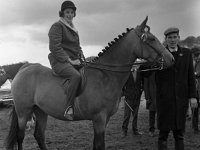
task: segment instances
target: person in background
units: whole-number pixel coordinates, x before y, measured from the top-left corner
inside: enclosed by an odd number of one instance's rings
[[[192,109],[197,108],[197,97],[196,92],[194,71],[193,64],[192,55],[189,49],[180,47],[178,44],[180,39],[179,33],[179,29],[173,27],[168,29],[164,32],[165,38],[166,48],[171,52],[175,59],[175,63],[170,67],[165,69],[159,70],[155,72],[156,90],[157,118],[157,126],[159,130],[158,145],[158,150],[167,150],[167,140],[169,132],[172,130],[175,141],[175,150],[184,150],[184,132],[188,105],[189,103]]]
[[[81,79],[80,73],[77,71],[76,67],[80,65],[81,61],[84,57],[82,50],[80,46],[79,36],[78,32],[73,23],[73,20],[76,15],[76,9],[77,9],[75,5],[72,1],[64,1],[61,6],[61,11],[60,9],[59,15],[60,19],[51,26],[48,36],[49,36],[49,45],[50,53],[48,56],[51,66],[54,72],[60,76],[66,78],[65,83],[63,83],[64,88],[66,95],[67,98],[65,103],[66,109],[63,113],[65,118],[70,119],[68,120],[73,120],[73,106],[75,95]]]
[[[155,137],[155,129],[156,113],[156,89],[155,76],[155,72],[153,72],[150,76],[146,77],[144,77],[144,91],[146,102],[146,107],[149,111],[149,135],[153,137],[154,135]]]
[[[123,137],[127,136],[128,126],[131,114],[131,112],[133,117],[132,126],[132,130],[134,135],[142,135],[142,132],[139,132],[137,125],[138,116],[138,112],[140,103],[140,99],[142,94],[143,88],[143,81],[142,76],[141,76],[139,71],[133,71],[135,72],[131,73],[129,77],[122,90],[122,96],[126,97],[123,99],[125,100],[124,105],[124,118],[122,126],[122,137]]]
[[[196,85],[198,101],[198,107],[190,111],[192,111],[192,127],[194,131],[195,134],[198,134],[200,131],[198,126],[199,122],[199,109],[200,103],[199,104],[200,89],[200,85],[199,74],[200,70],[197,70],[200,68],[198,67],[200,64],[199,53],[200,49],[195,47],[191,49],[191,50],[193,54],[193,64],[195,72],[195,77]]]

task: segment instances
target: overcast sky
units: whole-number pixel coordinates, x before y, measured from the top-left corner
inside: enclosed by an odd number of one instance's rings
[[[151,28],[151,32],[155,35],[163,42],[164,38],[163,33],[166,28],[173,26],[174,27],[179,27],[182,40],[188,36],[200,36],[200,0],[73,0],[77,8],[77,15],[74,20],[74,23],[79,32],[81,45],[84,53],[86,57],[94,55],[96,56],[101,49],[106,46],[108,42],[112,41],[116,37],[128,28],[136,27],[138,25],[144,20],[147,15],[149,16],[148,24]],[[47,66],[50,66],[47,57],[49,52],[48,45],[48,33],[49,29],[53,23],[59,20],[58,13],[63,0],[0,0],[0,65],[16,63],[22,61],[37,62]]]

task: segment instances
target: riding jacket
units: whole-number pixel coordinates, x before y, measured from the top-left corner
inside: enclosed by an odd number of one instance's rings
[[[50,29],[49,32],[48,37],[49,35],[49,48],[51,52],[50,51],[49,57],[48,55],[51,65],[58,61],[62,63],[67,62],[69,62],[68,61],[69,56],[71,60],[80,59],[82,52],[80,45],[79,37],[78,32],[77,32],[65,24],[60,20],[59,21],[53,24]]]

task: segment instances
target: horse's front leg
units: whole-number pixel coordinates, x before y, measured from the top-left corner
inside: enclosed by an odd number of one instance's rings
[[[93,144],[93,150],[105,150],[105,133],[106,123],[107,125],[106,120],[106,118],[104,117],[100,117],[97,119],[93,120],[94,135]]]

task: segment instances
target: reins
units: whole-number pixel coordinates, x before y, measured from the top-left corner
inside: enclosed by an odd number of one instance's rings
[[[141,65],[147,65],[150,63],[148,62],[135,62],[131,64],[116,64],[112,65],[108,64],[98,63],[98,64],[93,62],[89,62],[85,61],[83,64],[83,66],[87,66],[91,68],[103,70],[107,71],[116,72],[122,73],[129,72],[140,71],[138,72],[149,71],[162,70],[164,68],[163,63],[163,58],[161,58],[160,66],[152,68],[148,68],[137,70],[139,69],[132,70],[130,69],[134,66]],[[153,66],[154,65],[150,66],[153,67]],[[120,70],[119,68],[120,66]]]

